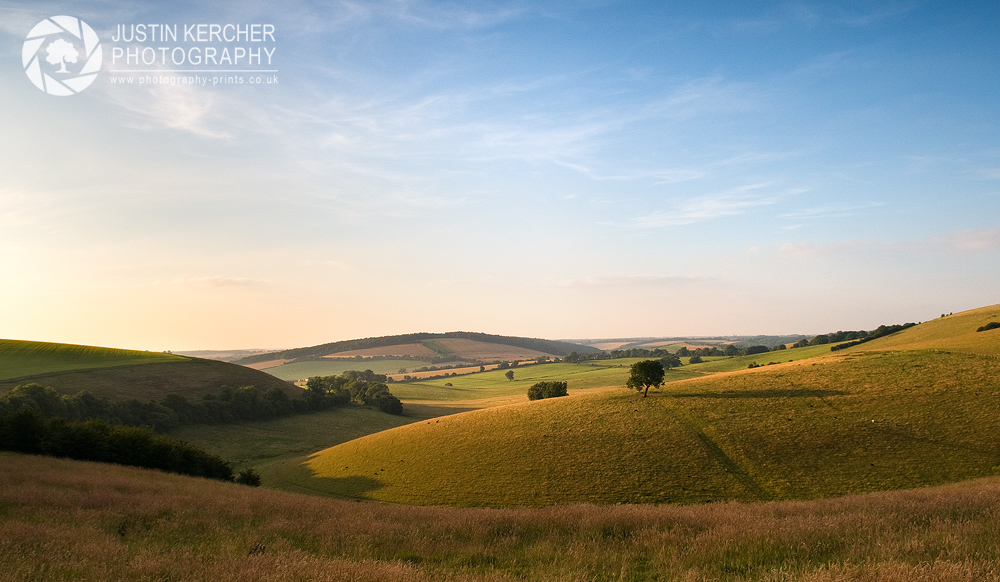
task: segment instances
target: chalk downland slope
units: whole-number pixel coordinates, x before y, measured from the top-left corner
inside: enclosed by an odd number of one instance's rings
[[[288,482],[332,495],[403,503],[466,506],[520,506],[580,503],[688,503],[712,501],[805,499],[942,484],[996,474],[1000,469],[1000,360],[996,356],[1000,331],[974,332],[1000,312],[996,306],[927,322],[895,335],[823,357],[668,384],[645,399],[623,389],[476,411],[377,433],[312,455],[287,474]]]
[[[238,360],[240,364],[247,365],[274,360],[302,360],[325,357],[384,356],[437,357],[460,361],[464,359],[479,360],[510,359],[524,356],[532,358],[544,355],[562,357],[573,351],[581,353],[600,351],[595,348],[567,342],[530,338],[494,335],[474,332],[450,332],[446,333],[420,333],[349,340],[252,356]]]
[[[35,383],[51,387],[65,394],[73,394],[86,389],[97,396],[118,399],[158,400],[170,392],[197,399],[208,392],[215,393],[223,386],[235,388],[252,384],[262,389],[277,387],[292,396],[300,394],[301,390],[269,374],[230,363],[156,352],[147,352],[78,345],[14,340],[0,340],[0,393],[22,384]]]

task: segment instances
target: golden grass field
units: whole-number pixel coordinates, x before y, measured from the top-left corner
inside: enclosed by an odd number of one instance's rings
[[[0,453],[0,571],[5,581],[62,580],[187,580],[396,582],[401,581],[648,581],[652,580],[727,581],[982,582],[1000,580],[1000,479],[992,478],[933,488],[853,496],[808,502],[733,503],[679,506],[622,505],[618,506],[573,505],[531,509],[462,509],[359,503],[266,490],[127,467]]]
[[[287,481],[332,495],[409,504],[472,506],[533,506],[580,503],[691,503],[707,501],[809,499],[865,492],[929,486],[996,474],[1000,468],[1000,358],[1000,331],[976,333],[975,329],[1000,314],[993,306],[928,322],[895,335],[818,358],[670,383],[646,399],[624,390],[491,408],[410,425],[361,438],[312,455],[287,473]]]

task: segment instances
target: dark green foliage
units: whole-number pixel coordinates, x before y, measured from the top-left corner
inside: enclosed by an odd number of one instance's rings
[[[261,484],[261,476],[252,468],[246,468],[239,473],[235,480],[236,483],[255,487],[259,487]]]
[[[682,365],[680,358],[673,354],[667,354],[659,359],[659,361],[665,370],[677,367],[681,367]]]
[[[232,467],[220,458],[201,449],[142,428],[116,425],[100,420],[76,422],[57,417],[46,419],[37,408],[25,408],[0,417],[0,449],[18,452],[142,467],[187,475],[233,481]]]
[[[833,342],[845,341],[851,339],[850,334],[862,334],[859,339],[836,345],[831,347],[831,351],[835,351],[852,347],[913,327],[916,323],[907,323],[900,325],[882,325],[870,332],[837,332],[834,334],[829,334]]]
[[[386,384],[360,380],[351,382],[348,387],[352,400],[358,403],[375,407],[381,411],[391,414],[398,415],[402,415],[402,403],[394,396],[390,393]]]
[[[703,361],[702,356],[696,354],[689,357],[689,364],[693,364],[702,363]]]
[[[514,372],[513,370],[509,370],[505,373],[505,377],[510,381],[513,381],[514,377]]]
[[[626,386],[639,391],[643,391],[643,398],[647,396],[649,387],[654,386],[658,387],[664,381],[664,369],[658,360],[644,360],[634,363],[630,368],[630,376],[626,382]]]
[[[771,350],[767,346],[761,345],[757,345],[740,349],[740,355],[753,355],[763,353],[767,353]]]
[[[19,385],[0,397],[0,416],[23,410],[37,411],[41,418],[61,418],[72,421],[97,419],[120,425],[149,427],[158,432],[165,432],[182,425],[201,424],[222,424],[240,421],[265,420],[327,409],[348,404],[352,400],[351,384],[357,384],[366,388],[368,384],[379,384],[382,388],[356,400],[361,403],[375,406],[386,413],[401,414],[402,404],[390,394],[384,384],[386,377],[367,370],[363,372],[350,371],[341,376],[311,378],[299,398],[290,398],[285,391],[275,386],[262,390],[254,386],[245,386],[237,388],[223,387],[216,393],[205,394],[200,401],[193,402],[179,394],[167,394],[162,401],[114,400],[104,397],[97,397],[86,391],[71,395],[62,395],[52,388],[34,384]]]
[[[1000,322],[994,321],[980,327],[975,331],[980,332],[987,331],[995,329],[1000,328]]]
[[[529,399],[533,401],[541,399],[568,396],[567,386],[567,382],[563,381],[543,381],[535,384],[530,387],[527,394]]]

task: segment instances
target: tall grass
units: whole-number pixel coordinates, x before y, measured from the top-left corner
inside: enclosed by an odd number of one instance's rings
[[[129,468],[0,453],[0,569],[5,580],[392,580],[523,580],[598,581],[629,580],[812,581],[844,580],[894,582],[917,580],[962,581],[1000,580],[1000,479],[994,478],[930,489],[864,495],[808,502],[736,503],[683,506],[567,506],[533,509],[454,509],[348,502],[256,489]]]

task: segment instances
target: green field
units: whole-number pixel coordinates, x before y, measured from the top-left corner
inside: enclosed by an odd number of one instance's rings
[[[366,360],[362,361],[331,359],[290,363],[261,370],[283,380],[293,381],[302,380],[315,376],[323,376],[340,375],[349,370],[355,370],[359,371],[370,370],[378,374],[396,374],[401,367],[408,370],[432,365],[428,362],[413,360]]]
[[[335,495],[401,503],[470,506],[542,505],[576,503],[687,503],[703,501],[805,499],[861,492],[928,486],[995,474],[1000,464],[1000,435],[995,429],[1000,413],[1000,360],[990,355],[1000,342],[1000,331],[973,334],[984,314],[971,312],[929,322],[892,336],[819,358],[671,383],[644,399],[632,391],[603,391],[566,398],[492,408],[386,431],[333,447],[288,470],[287,480]],[[944,352],[948,334],[962,338],[962,351]],[[928,337],[937,337],[938,349],[923,349]],[[700,365],[732,364],[735,358]],[[907,344],[921,349],[901,350]]]
[[[143,364],[187,361],[189,358],[172,354],[78,345],[14,340],[0,340],[0,381],[10,380],[58,372],[74,371]]]
[[[67,394],[89,391],[96,396],[117,399],[161,400],[168,393],[180,394],[189,398],[200,398],[207,393],[216,393],[222,386],[236,387],[254,385],[262,389],[276,387],[293,396],[301,391],[288,383],[263,372],[224,362],[156,352],[147,352],[53,343],[0,340],[0,394],[20,384],[37,383]]]
[[[239,468],[251,466],[264,473],[265,485],[270,485],[265,467],[288,458],[300,456],[364,436],[451,412],[453,410],[414,405],[407,405],[403,416],[390,415],[370,408],[353,404],[324,411],[264,421],[250,421],[228,424],[183,426],[170,431],[171,436],[212,451]]]
[[[973,582],[996,580],[1000,569],[1000,522],[996,519],[1000,480],[995,478],[936,488],[808,502],[736,503],[687,506],[578,506],[503,510],[415,507],[334,500],[111,465],[0,453],[0,569],[5,580],[193,580],[387,582],[624,581],[676,580],[738,582],[756,581]]]

